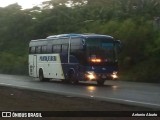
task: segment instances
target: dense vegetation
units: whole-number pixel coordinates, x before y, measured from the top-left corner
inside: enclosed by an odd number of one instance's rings
[[[119,57],[120,73],[121,79],[126,80],[138,81],[155,82],[160,82],[160,38],[160,0],[52,0],[43,3],[40,7],[35,7],[31,9],[23,10],[21,8],[18,4],[13,4],[8,6],[4,8],[0,8],[0,73],[21,74],[27,74],[28,54],[28,42],[32,39],[44,38],[49,35],[67,33],[94,33],[107,34],[113,36],[117,39],[120,39],[123,43],[123,48]]]

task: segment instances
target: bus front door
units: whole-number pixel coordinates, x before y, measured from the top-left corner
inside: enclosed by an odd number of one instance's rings
[[[35,54],[33,57],[33,77],[38,77],[37,74],[37,56]]]

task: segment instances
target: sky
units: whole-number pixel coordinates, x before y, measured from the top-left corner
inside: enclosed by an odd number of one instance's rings
[[[34,6],[39,4],[44,1],[48,1],[46,0],[0,0],[0,7],[4,7],[9,5],[10,4],[17,3],[22,6],[23,9],[32,8]]]

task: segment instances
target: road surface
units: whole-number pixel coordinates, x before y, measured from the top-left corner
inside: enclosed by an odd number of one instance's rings
[[[0,74],[0,85],[3,86],[9,86],[19,88],[28,89],[45,92],[65,95],[71,97],[82,97],[107,101],[112,102],[124,104],[140,106],[151,108],[158,110],[160,110],[160,84],[140,83],[133,82],[117,81],[106,81],[104,86],[97,86],[96,83],[88,83],[84,82],[77,85],[69,84],[65,84],[58,80],[54,80],[49,82],[41,82],[37,79],[34,79],[30,77],[25,76],[9,75]]]

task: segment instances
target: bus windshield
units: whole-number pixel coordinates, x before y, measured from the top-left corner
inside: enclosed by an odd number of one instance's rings
[[[115,60],[115,51],[114,46],[113,39],[109,38],[111,39],[107,38],[90,38],[86,40],[87,51],[87,55],[91,61],[92,59],[93,61],[91,62],[96,62],[95,60],[97,60],[100,62],[114,62]]]

